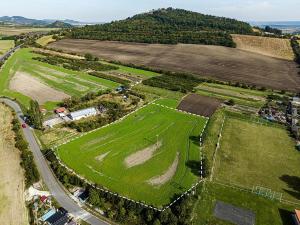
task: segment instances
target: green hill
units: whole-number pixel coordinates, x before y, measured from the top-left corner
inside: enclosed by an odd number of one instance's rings
[[[52,28],[72,28],[73,26],[71,24],[60,21],[57,21],[53,22],[54,23],[48,25],[47,27]]]
[[[90,39],[133,42],[170,44],[183,43],[197,44],[220,45],[231,47],[236,47],[230,35],[231,33],[240,34],[248,34],[252,33],[252,27],[247,23],[222,17],[217,17],[179,9],[167,8],[169,9],[161,9],[137,15],[127,19],[99,25],[86,26],[82,28],[77,28],[72,31],[70,35],[73,38]]]

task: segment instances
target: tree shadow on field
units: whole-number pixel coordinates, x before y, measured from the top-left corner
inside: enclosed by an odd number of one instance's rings
[[[200,177],[201,173],[200,170],[201,172],[201,162],[199,161],[194,160],[190,160],[186,162],[186,166],[191,169],[191,172],[195,175]]]
[[[289,225],[294,224],[293,217],[292,218],[293,213],[287,210],[279,208],[279,210],[278,208],[279,212],[282,222],[283,225]]]
[[[192,141],[194,144],[199,145],[200,141],[200,136],[199,135],[197,136],[191,136],[189,137],[190,141]]]
[[[284,181],[292,191],[284,189],[284,191],[291,195],[300,200],[300,178],[296,176],[284,175],[283,174],[280,178],[280,180]]]

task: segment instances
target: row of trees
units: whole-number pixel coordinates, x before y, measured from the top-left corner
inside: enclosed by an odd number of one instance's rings
[[[21,126],[18,120],[16,118],[12,120],[13,130],[15,134],[15,147],[18,148],[21,153],[21,165],[24,169],[25,173],[25,182],[26,188],[30,187],[32,184],[39,181],[40,176],[35,164],[32,152],[28,149],[28,144],[24,139],[21,129]]]
[[[127,19],[100,25],[88,26],[81,28],[76,28],[72,30],[69,36],[73,38],[95,39],[102,40],[124,41],[137,42],[171,44],[182,43],[198,44],[221,45],[231,47],[236,47],[230,35],[231,33],[246,34],[252,34],[253,32],[251,26],[247,23],[228,18],[211,16],[185,10],[168,8],[169,9],[162,9],[147,13],[137,15]]]
[[[32,126],[36,129],[40,129],[40,131],[43,127],[43,116],[40,109],[39,104],[37,101],[31,100],[30,102],[30,106],[27,112],[27,115],[28,117],[26,122]]]
[[[292,38],[291,40],[291,44],[293,51],[295,55],[295,60],[299,65],[300,63],[300,45],[297,38]]]
[[[115,70],[119,68],[111,65],[105,64],[99,62],[98,59],[90,60],[90,58],[84,59],[78,59],[65,57],[61,56],[57,56],[46,53],[39,52],[35,52],[35,53],[46,56],[47,57],[35,57],[32,59],[42,62],[47,63],[52,65],[61,66],[67,69],[78,71],[88,70],[101,71]]]
[[[108,80],[110,80],[117,83],[122,84],[124,86],[128,87],[130,83],[130,81],[128,80],[126,80],[116,76],[105,74],[99,72],[93,71],[95,72],[90,72],[89,74],[96,77]]]
[[[143,84],[151,86],[156,87],[162,88],[174,91],[179,91],[183,93],[187,93],[192,91],[202,80],[195,77],[191,75],[182,73],[168,73],[161,76],[159,76],[153,77],[149,79],[143,81]]]

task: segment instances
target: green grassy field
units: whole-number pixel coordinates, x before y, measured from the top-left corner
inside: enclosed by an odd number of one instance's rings
[[[263,106],[265,102],[267,95],[271,93],[267,91],[264,92],[255,90],[247,89],[225,85],[210,83],[203,83],[197,87],[196,90],[197,93],[206,96],[214,97],[223,100],[229,100],[231,99],[235,101],[235,103],[239,105],[252,107],[259,108]]]
[[[251,193],[229,188],[218,184],[212,183],[206,183],[206,185],[198,201],[195,206],[192,216],[193,218],[191,223],[196,225],[200,224],[207,225],[231,225],[233,224],[219,219],[214,217],[214,208],[217,201],[222,201],[233,205],[239,207],[253,211],[256,215],[255,225],[289,225],[293,224],[293,221],[291,215],[295,207],[283,204],[276,201],[271,201],[269,200]]]
[[[55,41],[55,39],[53,39],[53,35],[46,35],[48,36],[44,36],[38,39],[36,42],[42,46],[45,46],[51,42]]]
[[[138,69],[130,67],[117,64],[105,62],[106,61],[101,61],[101,62],[106,64],[111,65],[118,67],[118,70],[115,70],[121,73],[127,74],[132,76],[137,77],[141,79],[147,79],[156,76],[161,75],[158,73],[141,69]]]
[[[14,47],[14,41],[10,40],[0,40],[0,56],[7,52],[9,50]]]
[[[179,100],[175,99],[165,98],[161,98],[163,99],[159,99],[155,101],[156,104],[163,105],[171,108],[176,109],[180,102]]]
[[[28,106],[30,98],[20,93],[9,90],[9,84],[10,80],[17,71],[25,72],[36,78],[46,85],[63,92],[71,96],[82,96],[89,92],[93,91],[97,91],[107,89],[113,89],[120,85],[119,84],[111,81],[95,77],[82,72],[78,72],[70,70],[37,61],[32,59],[36,54],[31,53],[31,49],[21,49],[8,59],[6,63],[0,72],[0,95],[8,96],[16,99],[25,106]],[[45,104],[47,108],[57,105],[55,102],[50,102]]]
[[[214,179],[223,183],[227,183],[251,189],[255,186],[264,187],[283,194],[283,199],[296,202],[300,199],[299,185],[300,175],[299,165],[300,159],[300,153],[295,148],[295,142],[289,135],[288,131],[284,128],[267,125],[263,125],[238,118],[231,117],[227,117],[225,123],[219,150],[217,154],[215,168]]]
[[[120,122],[101,129],[61,146],[57,149],[57,153],[60,159],[69,167],[92,182],[102,185],[113,191],[130,198],[152,204],[159,207],[169,203],[175,193],[181,193],[190,188],[199,178],[186,163],[200,160],[200,151],[199,144],[195,139],[200,133],[204,127],[206,119],[181,113],[174,110],[151,104],[141,109]],[[139,160],[144,159],[148,153],[143,150],[155,147],[157,147],[152,156],[146,161],[132,167],[126,166],[125,159],[135,153],[144,153],[139,156]],[[166,174],[178,158],[178,163],[175,167],[174,174],[166,179],[164,184],[151,184],[147,182],[152,178]]]

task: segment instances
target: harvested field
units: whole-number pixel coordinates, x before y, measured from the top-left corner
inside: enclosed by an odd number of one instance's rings
[[[151,44],[129,43],[88,40],[79,40],[66,39],[49,44],[50,47],[66,51],[84,54],[88,52],[101,58],[109,60],[115,60],[127,63],[133,63],[139,65],[144,65],[155,68],[172,71],[181,71],[194,73],[202,76],[224,81],[241,82],[246,84],[278,89],[295,91],[300,90],[300,76],[297,74],[299,70],[293,61],[279,59],[238,49],[229,48],[217,46],[193,45],[186,44],[170,45]]]
[[[44,84],[38,79],[26,73],[22,72],[17,72],[13,77],[10,83],[10,89],[21,93],[39,102],[39,104],[42,104],[49,101],[61,101],[66,98],[67,98],[71,97],[65,93],[54,89]]]
[[[1,224],[18,225],[23,225],[28,224],[27,211],[25,204],[24,187],[24,181],[23,170],[20,165],[20,155],[19,150],[15,148],[14,143],[14,134],[12,128],[11,121],[13,117],[9,109],[2,104],[0,104],[0,125],[1,123],[0,132],[0,194],[0,220]]]
[[[4,54],[9,50],[14,47],[14,41],[10,40],[0,40],[0,56]]]
[[[292,60],[294,59],[294,54],[292,49],[291,44],[289,39],[285,39],[266,37],[255,36],[245,35],[232,35],[234,41],[237,45],[237,48],[240,49],[264,55],[281,59]]]
[[[183,99],[177,108],[184,111],[203,116],[208,117],[210,117],[217,109],[220,106],[221,102],[220,100],[214,98],[203,96],[201,96],[197,94],[190,94]]]
[[[152,158],[155,151],[159,149],[162,145],[162,142],[159,142],[147,147],[144,149],[134,153],[131,155],[125,158],[125,164],[127,168],[130,168],[144,163]]]
[[[179,153],[177,153],[175,158],[172,164],[165,173],[159,176],[151,178],[152,179],[148,180],[148,183],[155,186],[156,185],[162,185],[169,181],[175,175],[177,168],[179,160]]]

